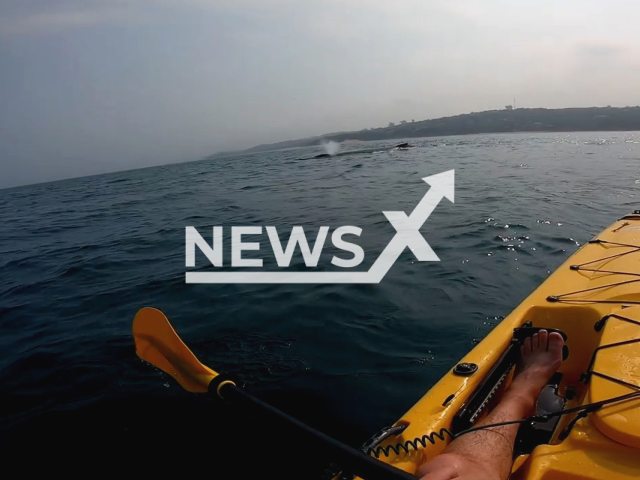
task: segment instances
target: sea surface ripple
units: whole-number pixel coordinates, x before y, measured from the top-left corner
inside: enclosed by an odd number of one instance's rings
[[[386,151],[393,142],[360,143],[352,147],[374,151],[354,155],[302,160],[321,152],[316,149],[289,150],[205,160],[0,190],[0,406],[0,441],[6,452],[75,448],[92,443],[116,451],[146,442],[152,449],[195,438],[202,444],[202,430],[222,420],[207,416],[215,408],[195,395],[186,394],[170,377],[136,358],[130,324],[139,307],[154,306],[165,312],[187,344],[209,366],[236,376],[253,392],[294,415],[355,446],[396,419],[577,248],[622,215],[640,207],[640,134],[631,132],[485,135],[411,139],[417,147],[408,151]],[[185,226],[195,226],[210,242],[212,225],[225,226],[225,270],[230,267],[229,226],[276,226],[284,242],[292,226],[303,225],[312,244],[319,226],[355,225],[363,229],[359,243],[366,251],[362,271],[371,265],[395,233],[382,211],[411,211],[429,189],[421,178],[455,168],[456,182],[455,205],[444,199],[420,230],[442,261],[421,263],[406,249],[379,285],[185,285]],[[266,234],[261,237],[261,256],[267,269],[277,269]],[[335,252],[328,239],[317,269],[336,269],[328,263]],[[209,439],[207,446],[226,456],[235,447]],[[197,254],[197,270],[211,269],[203,255]],[[290,269],[306,270],[298,251]],[[239,426],[250,438],[261,431]]]

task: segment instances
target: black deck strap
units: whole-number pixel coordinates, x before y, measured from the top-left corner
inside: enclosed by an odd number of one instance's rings
[[[515,327],[513,337],[521,346],[523,344],[525,339],[531,337],[536,333],[537,333],[541,330],[545,330],[549,333],[559,333],[562,337],[565,342],[566,342],[568,338],[566,334],[562,331],[557,329],[542,327],[521,327],[516,329]]]

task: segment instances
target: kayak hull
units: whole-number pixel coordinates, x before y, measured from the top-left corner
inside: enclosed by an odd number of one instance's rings
[[[552,274],[459,362],[478,366],[470,375],[468,369],[452,369],[417,402],[394,426],[407,426],[401,433],[389,436],[377,447],[387,447],[430,437],[425,447],[390,450],[386,454],[378,448],[377,453],[380,459],[410,473],[415,473],[420,465],[439,454],[450,441],[450,436],[441,433],[451,430],[455,417],[467,403],[512,342],[514,329],[529,323],[534,327],[559,329],[567,335],[568,358],[562,364],[558,394],[566,401],[565,409],[577,407],[634,391],[633,385],[640,385],[640,252],[640,212],[635,212],[616,222],[576,252]],[[640,402],[637,398],[618,404],[607,405],[594,414],[575,420],[576,414],[562,416],[548,443],[536,446],[531,453],[518,457],[514,463],[512,479],[625,479],[640,477]],[[511,380],[508,375],[501,384],[496,386],[486,410],[498,401]],[[628,342],[625,346],[602,349],[605,344]],[[597,373],[603,368],[609,373],[600,377]],[[615,382],[622,374],[623,384]],[[434,432],[442,434],[442,439],[434,436]]]

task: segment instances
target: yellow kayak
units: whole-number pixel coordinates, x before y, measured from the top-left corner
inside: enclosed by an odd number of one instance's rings
[[[384,430],[364,448],[370,455],[412,474],[421,464],[439,454],[451,440],[448,432],[457,433],[473,426],[498,402],[512,375],[514,338],[522,328],[557,329],[565,334],[568,356],[541,395],[538,405],[539,415],[565,411],[560,415],[552,415],[520,425],[511,479],[543,480],[562,479],[635,479],[640,477],[640,342],[640,210],[619,220],[577,251],[453,368],[393,426]]]

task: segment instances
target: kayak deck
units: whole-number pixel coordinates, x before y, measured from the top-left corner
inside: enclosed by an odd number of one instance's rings
[[[454,419],[499,360],[510,344],[515,330],[529,323],[534,327],[559,329],[567,335],[568,358],[562,363],[557,391],[568,409],[640,391],[640,251],[640,210],[620,219],[576,252],[460,361],[466,365],[451,370],[394,425],[406,427],[399,433],[390,435],[374,449],[381,460],[413,474],[422,463],[438,455],[451,439],[442,429],[451,430]],[[514,463],[512,479],[615,479],[638,478],[640,470],[640,399],[636,397],[626,401],[608,404],[593,413],[577,418],[579,412],[562,416],[546,442],[537,446],[529,453],[519,456]],[[489,394],[484,414],[497,402],[511,379],[507,373]],[[404,444],[407,448],[381,449]],[[422,445],[414,439],[422,439]]]

